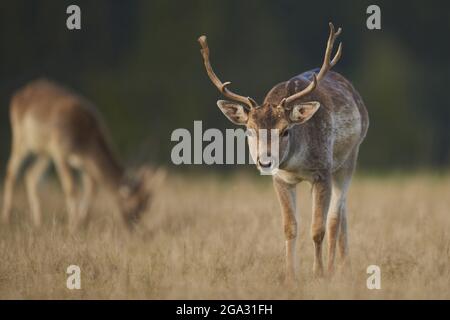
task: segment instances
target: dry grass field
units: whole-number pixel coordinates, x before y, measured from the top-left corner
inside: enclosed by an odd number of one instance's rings
[[[24,189],[19,187],[16,193],[15,208],[11,226],[0,226],[0,298],[38,299],[178,299],[413,299],[450,299],[450,176],[418,174],[411,176],[389,176],[381,178],[362,176],[355,178],[349,196],[349,222],[351,273],[339,273],[330,280],[316,280],[312,278],[313,247],[309,232],[311,211],[310,187],[304,183],[298,188],[300,232],[298,243],[299,273],[298,287],[287,290],[283,285],[284,271],[284,243],[280,212],[269,178],[255,174],[237,174],[232,177],[210,176],[169,176],[167,183],[158,195],[151,211],[146,214],[141,228],[131,236],[126,233],[104,195],[99,195],[93,209],[91,223],[85,231],[72,235],[67,234],[62,193],[56,184],[48,183],[41,188],[45,215],[44,226],[39,230],[32,230]],[[373,264],[380,265],[382,274],[381,290],[368,290],[366,286],[366,267]],[[66,285],[66,269],[71,263],[81,266],[81,290],[67,290]]]

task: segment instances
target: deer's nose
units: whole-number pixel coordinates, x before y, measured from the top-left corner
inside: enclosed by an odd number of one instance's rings
[[[272,161],[270,160],[262,161],[260,158],[258,161],[259,166],[263,168],[270,168],[272,164]]]

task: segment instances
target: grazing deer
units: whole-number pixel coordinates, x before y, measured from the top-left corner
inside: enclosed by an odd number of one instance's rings
[[[126,177],[124,168],[114,155],[100,115],[92,104],[84,98],[65,88],[47,80],[41,79],[32,82],[17,92],[11,100],[10,113],[12,132],[12,148],[5,180],[2,220],[8,222],[12,205],[13,189],[22,163],[30,154],[34,156],[34,160],[25,173],[26,186],[34,225],[39,226],[41,222],[41,210],[37,190],[39,181],[49,164],[53,161],[64,191],[69,218],[69,227],[78,226],[87,220],[89,207],[95,188],[95,183],[104,187],[112,194],[128,227],[137,220],[142,212],[147,208],[153,188],[162,179],[163,171],[159,170],[153,176],[148,168],[142,168],[135,178]],[[77,201],[76,184],[72,169],[78,169],[81,174],[82,192],[80,202]]]
[[[259,170],[270,168],[274,163],[278,163],[278,170],[273,176],[273,184],[281,206],[286,244],[287,282],[295,279],[296,267],[295,249],[297,234],[296,203],[296,184],[305,180],[312,184],[313,204],[311,233],[315,249],[313,272],[317,276],[323,275],[322,251],[322,243],[326,233],[328,248],[328,270],[331,275],[334,269],[335,254],[337,244],[342,261],[345,262],[348,252],[346,206],[346,197],[350,182],[356,163],[359,147],[366,135],[369,124],[368,114],[362,99],[351,83],[338,73],[328,71],[340,60],[343,44],[339,45],[336,55],[330,60],[335,40],[341,32],[341,27],[336,33],[334,27],[330,22],[330,32],[322,68],[306,72],[273,87],[266,96],[262,105],[258,105],[253,99],[236,94],[228,89],[229,82],[222,83],[212,69],[209,58],[209,49],[204,35],[198,39],[202,48],[201,52],[209,78],[222,94],[232,101],[217,101],[219,108],[232,123],[239,125],[245,125],[249,131],[256,133],[248,136],[248,143],[251,155]],[[267,148],[259,147],[260,129],[269,130]],[[272,139],[278,139],[279,156],[267,153]],[[272,129],[278,130],[279,134],[271,136]]]

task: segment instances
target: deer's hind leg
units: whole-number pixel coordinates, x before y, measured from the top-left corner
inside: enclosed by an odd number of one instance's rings
[[[17,138],[17,133],[15,136],[13,131],[13,143],[10,157],[8,161],[3,193],[2,221],[3,222],[8,224],[10,216],[12,206],[14,187],[21,167],[27,155],[27,151],[22,147]]]
[[[50,160],[47,156],[43,155],[39,155],[33,163],[32,163],[30,168],[26,171],[25,178],[28,197],[33,224],[37,227],[39,227],[41,223],[41,210],[40,203],[38,195],[38,188],[39,182],[49,165]]]
[[[329,211],[328,213],[327,228],[328,258],[328,273],[331,275],[334,271],[336,251],[336,246],[338,245],[340,254],[342,261],[346,258],[348,253],[346,205],[347,195],[354,169],[357,150],[352,152],[349,158],[340,169],[332,174],[332,192]]]
[[[323,277],[322,243],[325,236],[327,216],[329,208],[332,188],[331,185],[331,178],[329,172],[325,172],[317,175],[312,187],[313,204],[313,208],[311,228],[311,234],[313,239],[315,255],[314,256],[313,272],[315,277]]]

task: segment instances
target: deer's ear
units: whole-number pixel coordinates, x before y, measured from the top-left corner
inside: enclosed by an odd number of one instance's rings
[[[310,102],[305,102],[297,104],[295,104],[292,108],[290,112],[289,119],[294,123],[300,123],[298,124],[304,123],[310,119],[316,112],[319,108],[320,107],[320,103],[316,101],[312,101]]]
[[[231,122],[238,125],[246,125],[246,124],[248,120],[248,109],[247,109],[242,105],[238,103],[224,100],[220,100],[216,102],[218,103],[217,104],[220,109]]]
[[[166,170],[161,167],[157,169],[150,167],[145,165],[140,168],[136,174],[137,178],[141,183],[141,187],[146,191],[150,192],[161,187],[166,177]]]

